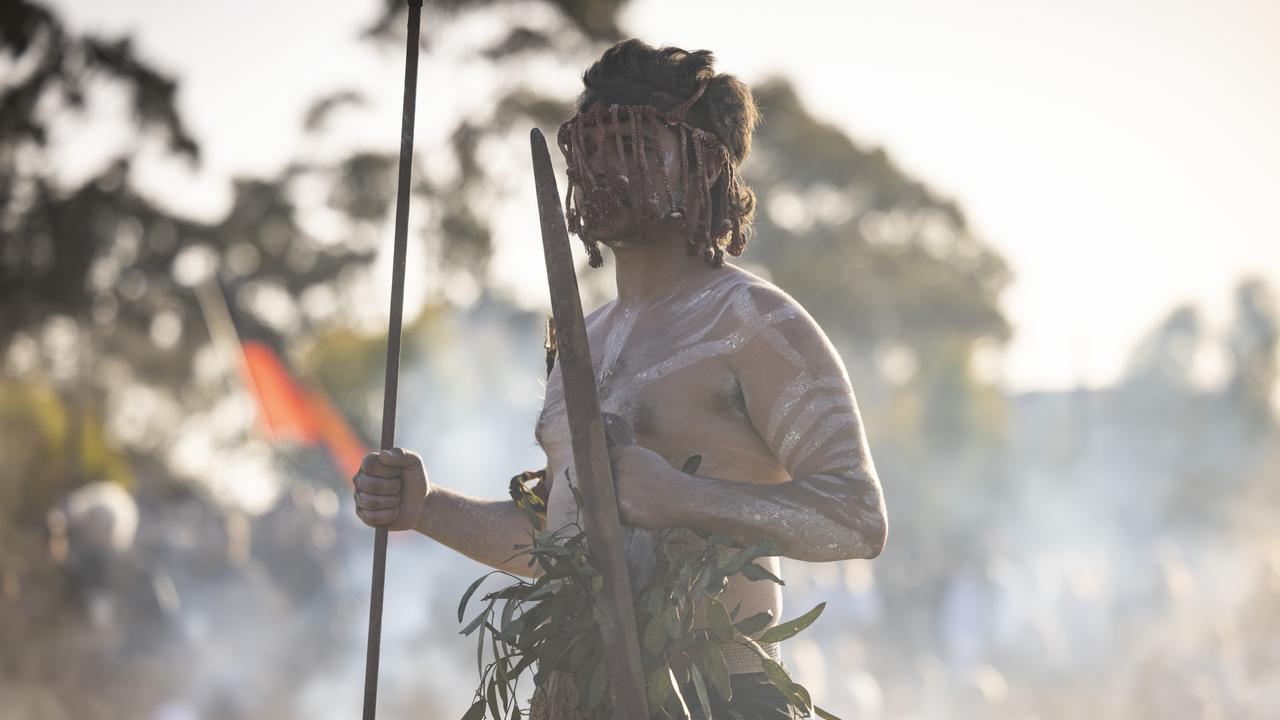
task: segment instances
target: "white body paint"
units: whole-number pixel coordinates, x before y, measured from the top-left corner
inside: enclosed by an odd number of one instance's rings
[[[800,305],[765,280],[728,263],[700,288],[681,288],[643,307],[618,307],[614,301],[591,314],[587,330],[602,410],[622,415],[633,424],[639,445],[659,453],[676,469],[692,454],[702,454],[698,476],[738,482],[742,488],[715,500],[716,510],[797,540],[804,557],[873,555],[857,528],[874,521],[883,508],[849,380],[831,344]],[[547,455],[551,489],[547,526],[553,530],[578,521],[577,508],[565,477],[575,477],[559,364],[549,375],[536,437]],[[782,613],[780,588],[775,583],[747,581],[738,575],[724,593],[727,607],[742,603],[741,617],[765,610]],[[786,496],[760,493],[751,486],[791,485]],[[769,560],[769,570],[779,573],[777,559]],[[683,498],[663,498],[660,502],[679,504]]]

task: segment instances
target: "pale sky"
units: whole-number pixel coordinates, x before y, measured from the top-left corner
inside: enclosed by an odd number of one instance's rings
[[[882,145],[904,170],[960,202],[976,231],[1007,258],[1017,278],[1002,300],[1016,332],[1003,366],[1002,385],[1018,390],[1105,384],[1115,379],[1137,338],[1180,302],[1195,302],[1219,326],[1226,320],[1232,285],[1245,273],[1261,274],[1280,286],[1280,21],[1280,2],[952,2],[923,0],[765,3],[634,0],[624,16],[624,27],[650,43],[714,49],[721,69],[751,82],[779,72],[793,78],[815,113],[847,129],[863,145]],[[380,54],[353,36],[369,19],[372,5],[344,0],[285,1],[55,0],[74,29],[134,33],[139,51],[182,78],[180,103],[207,155],[200,174],[158,162],[143,170],[143,182],[158,194],[181,194],[186,211],[212,219],[227,207],[227,177],[233,173],[271,173],[299,153],[336,151],[308,145],[298,129],[307,102],[325,91],[356,84],[376,99],[361,125],[345,128],[347,145],[393,148],[398,140],[402,45]],[[448,125],[446,113],[486,108],[491,99],[459,91],[455,69],[423,65],[419,94],[417,148],[427,155]],[[111,128],[69,129],[59,139],[68,164],[86,170],[105,155]],[[516,277],[541,249],[500,247],[495,267]],[[554,80],[573,83],[575,71]]]

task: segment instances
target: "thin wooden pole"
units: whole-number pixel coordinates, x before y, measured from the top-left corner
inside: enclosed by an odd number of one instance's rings
[[[388,333],[381,440],[380,447],[385,450],[394,447],[394,437],[404,291],[410,185],[412,162],[421,12],[423,0],[407,0],[409,12],[407,37],[400,155],[393,260],[393,276]],[[384,528],[376,528],[375,535],[364,694],[363,720],[374,720],[376,714],[380,645],[388,531]]]

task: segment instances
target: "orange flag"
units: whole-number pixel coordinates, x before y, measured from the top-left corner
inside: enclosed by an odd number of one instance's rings
[[[290,371],[272,348],[263,342],[250,340],[242,343],[246,385],[256,399],[264,431],[269,438],[308,444],[324,445],[339,473],[348,479],[356,471],[368,448],[321,389],[305,387]]]

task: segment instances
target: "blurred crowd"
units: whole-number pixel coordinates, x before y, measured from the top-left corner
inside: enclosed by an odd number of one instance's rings
[[[265,513],[255,516],[217,502],[191,488],[172,484],[133,495],[111,482],[93,482],[73,490],[48,515],[44,533],[8,534],[0,562],[4,570],[5,611],[0,614],[0,638],[4,639],[0,676],[1,718],[151,718],[167,720],[294,717],[298,690],[339,651],[343,606],[353,602],[339,591],[338,499],[332,489],[297,482]]]

